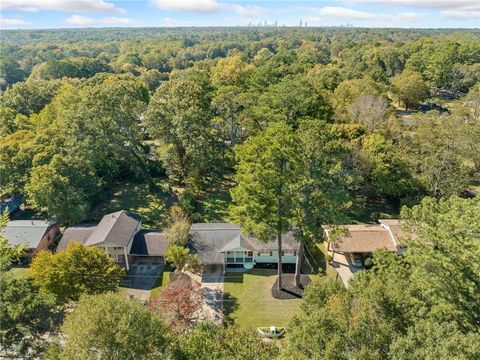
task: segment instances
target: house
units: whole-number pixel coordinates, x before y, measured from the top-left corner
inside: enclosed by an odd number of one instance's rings
[[[0,230],[0,232],[8,241],[10,245],[26,245],[27,248],[25,254],[26,257],[32,257],[38,252],[47,248],[52,242],[56,238],[60,235],[60,229],[57,223],[53,222],[36,220],[12,220],[14,221],[9,221],[4,229]]]
[[[342,261],[344,257],[348,265],[355,267],[362,267],[365,259],[371,255],[375,251],[381,249],[385,249],[392,252],[401,253],[404,249],[402,238],[411,235],[403,232],[401,220],[379,220],[379,224],[345,225],[346,229],[348,230],[347,234],[340,236],[335,242],[331,238],[332,227],[328,226],[324,226],[324,235],[328,242],[327,249],[330,254],[338,257],[333,259],[335,261]]]
[[[198,255],[203,265],[221,265],[225,271],[228,266],[242,266],[248,269],[252,268],[257,264],[276,264],[278,260],[277,241],[263,242],[251,237],[242,236],[241,229],[238,225],[230,223],[197,223],[191,225],[188,246],[192,252]],[[282,261],[286,264],[295,264],[299,247],[299,243],[295,239],[291,231],[283,236],[282,247]]]
[[[56,251],[65,250],[70,242],[76,242],[86,246],[95,246],[103,249],[110,258],[118,264],[129,270],[132,257],[147,256],[165,256],[168,244],[163,233],[159,231],[141,229],[141,220],[138,215],[122,210],[117,212],[105,215],[98,224],[80,224],[66,229]]]

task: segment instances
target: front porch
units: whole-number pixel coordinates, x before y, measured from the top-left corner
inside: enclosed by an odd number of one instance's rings
[[[253,251],[227,251],[225,255],[225,261],[227,265],[239,265],[247,263],[254,263],[255,261],[255,255]]]

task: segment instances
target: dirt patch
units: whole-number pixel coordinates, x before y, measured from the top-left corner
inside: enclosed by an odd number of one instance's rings
[[[301,286],[298,288],[294,286],[294,278],[295,278],[294,274],[283,274],[282,279],[282,290],[278,290],[278,276],[272,288],[272,296],[276,299],[282,300],[285,299],[293,299],[302,298],[304,291],[305,287],[309,284],[311,280],[309,276],[302,274],[300,280]]]

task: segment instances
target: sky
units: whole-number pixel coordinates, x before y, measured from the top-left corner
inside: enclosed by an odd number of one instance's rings
[[[293,26],[337,26],[349,25],[363,27],[443,28],[480,28],[480,0],[339,0],[335,1],[319,0],[296,1],[284,0],[118,0],[0,0],[0,29],[38,29],[104,27],[179,27],[202,26],[256,26],[260,23],[264,25]]]

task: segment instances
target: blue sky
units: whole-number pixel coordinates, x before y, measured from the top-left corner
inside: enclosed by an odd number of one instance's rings
[[[0,28],[5,29],[16,29],[105,27],[223,26],[244,26],[261,23],[295,26],[301,24],[311,26],[336,26],[350,24],[354,26],[377,27],[454,28],[480,28],[480,0],[341,0],[335,1],[313,0],[308,1],[274,0],[140,0],[130,1],[98,0],[0,0]]]

